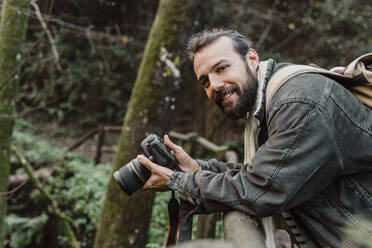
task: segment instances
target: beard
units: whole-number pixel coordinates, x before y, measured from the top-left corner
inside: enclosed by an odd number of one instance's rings
[[[233,85],[215,93],[213,99],[216,105],[226,114],[228,118],[233,119],[240,119],[245,117],[248,112],[252,111],[254,106],[257,95],[258,84],[258,80],[250,69],[246,61],[244,61],[248,77],[246,81],[242,85],[242,89],[237,85]],[[237,94],[238,98],[235,104],[229,102],[224,105],[222,104],[223,98],[227,93],[235,93]]]

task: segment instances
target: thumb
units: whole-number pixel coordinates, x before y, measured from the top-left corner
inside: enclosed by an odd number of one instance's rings
[[[158,166],[158,165],[154,163],[146,157],[143,155],[138,155],[137,158],[141,165],[145,166],[145,167],[151,171],[155,170]]]
[[[178,151],[179,151],[180,147],[172,142],[169,137],[168,135],[164,135],[164,141],[165,145],[175,152]]]

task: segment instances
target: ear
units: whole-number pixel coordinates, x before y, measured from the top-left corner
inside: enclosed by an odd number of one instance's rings
[[[251,70],[256,73],[258,72],[259,62],[259,56],[257,52],[254,49],[250,48],[247,53],[246,55],[246,59]]]

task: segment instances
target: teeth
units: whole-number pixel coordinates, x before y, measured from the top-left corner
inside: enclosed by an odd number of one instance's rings
[[[231,91],[230,93],[227,93],[223,98],[224,100],[231,96],[232,95]]]

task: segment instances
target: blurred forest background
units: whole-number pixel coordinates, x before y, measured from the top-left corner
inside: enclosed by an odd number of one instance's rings
[[[172,1],[152,1],[148,0],[126,1],[104,0],[40,0],[17,6],[20,0],[2,0],[1,5],[27,18],[26,38],[15,52],[17,64],[9,75],[11,83],[18,84],[14,101],[16,110],[12,138],[13,152],[9,167],[0,162],[0,173],[10,178],[0,195],[0,208],[6,209],[5,219],[0,212],[0,247],[163,247],[168,225],[166,206],[169,193],[139,192],[128,198],[112,181],[112,172],[139,153],[139,144],[147,133],[156,132],[160,134],[171,130],[186,134],[202,136],[221,146],[226,146],[242,155],[242,123],[228,120],[211,105],[195,79],[191,64],[184,55],[185,42],[192,33],[214,27],[235,29],[251,39],[262,60],[272,58],[278,62],[314,63],[327,68],[345,64],[361,54],[372,51],[372,3],[368,0],[309,0],[305,1],[275,0],[254,1],[250,0],[222,1],[212,0]],[[194,146],[190,151],[198,158],[207,158],[217,155]],[[1,97],[7,96],[9,82],[0,76]],[[28,177],[26,163],[31,167],[41,187]],[[154,49],[150,45],[150,35],[153,43],[159,38],[159,43]],[[44,24],[44,29],[37,11],[39,7]],[[144,80],[151,80],[147,85],[140,85]],[[144,55],[155,51],[151,58]],[[172,65],[181,73],[177,76]],[[127,128],[119,135],[120,127]],[[155,18],[168,20],[154,22]],[[114,212],[121,206],[125,210]],[[221,236],[218,224],[217,237]],[[165,31],[149,32],[156,29]],[[4,10],[0,18],[4,19]]]

